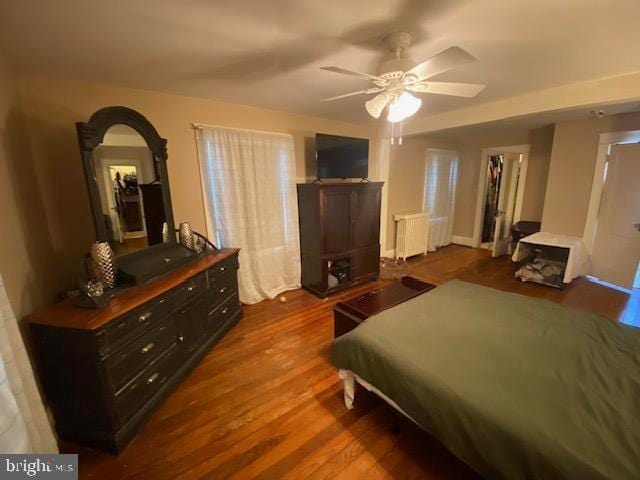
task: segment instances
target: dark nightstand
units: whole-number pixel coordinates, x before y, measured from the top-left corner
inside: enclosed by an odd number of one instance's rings
[[[334,338],[340,336],[355,328],[366,319],[376,314],[433,289],[436,286],[408,276],[404,276],[398,281],[367,293],[361,296],[342,302],[337,303],[334,308]]]

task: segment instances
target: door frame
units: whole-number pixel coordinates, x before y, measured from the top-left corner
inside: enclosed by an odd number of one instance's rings
[[[388,216],[389,177],[390,167],[391,146],[388,138],[380,138],[377,143],[377,151],[370,158],[373,162],[377,164],[377,174],[373,179],[383,182],[381,190],[380,227],[380,255],[384,257],[395,258],[395,245],[393,249],[388,248],[387,236],[388,224],[393,222]]]
[[[518,158],[518,164],[510,165],[511,170],[510,172],[508,162],[504,164],[505,168],[501,177],[501,182],[499,195],[497,200],[498,216],[495,217],[495,222],[493,236],[493,240],[490,244],[493,258],[508,254],[510,247],[510,230],[507,234],[506,239],[499,238],[499,234],[510,213],[510,224],[512,227],[515,222],[515,213],[517,198],[521,167],[523,159],[523,154],[519,153],[512,156],[514,163]],[[513,179],[513,173],[518,173],[517,179]],[[508,183],[508,189],[504,189]],[[514,192],[517,196],[512,196]]]
[[[583,241],[588,255],[592,256],[597,221],[605,179],[605,171],[608,158],[612,145],[618,144],[635,143],[640,143],[640,130],[632,130],[628,131],[622,131],[602,133],[599,136],[598,150],[595,167],[589,204],[583,237]],[[589,266],[589,274],[592,270]]]
[[[481,247],[482,221],[484,215],[486,191],[486,171],[488,163],[488,155],[509,153],[522,154],[522,161],[520,165],[520,172],[517,187],[516,201],[513,219],[513,223],[518,222],[521,218],[526,182],[530,145],[528,144],[482,148],[481,153],[475,215],[473,237],[473,246],[477,248]]]

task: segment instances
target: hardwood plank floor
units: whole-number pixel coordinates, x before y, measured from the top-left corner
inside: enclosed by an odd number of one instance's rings
[[[405,421],[398,421],[397,415],[379,399],[359,392],[357,407],[350,411],[344,407],[341,388],[335,369],[328,361],[333,330],[332,307],[337,301],[357,295],[386,282],[367,283],[324,301],[300,290],[285,293],[289,301],[283,304],[275,299],[244,307],[245,317],[214,349],[159,409],[129,447],[118,456],[68,444],[63,446],[64,452],[79,453],[81,478],[139,479],[218,478],[308,479],[409,478],[447,479],[478,478],[475,474],[433,439]],[[637,295],[629,295],[579,278],[563,290],[520,282],[513,277],[515,266],[506,258],[492,259],[487,251],[451,246],[409,262],[410,274],[429,282],[439,284],[455,278],[558,302],[570,307],[595,312],[613,319],[640,324],[640,308]]]

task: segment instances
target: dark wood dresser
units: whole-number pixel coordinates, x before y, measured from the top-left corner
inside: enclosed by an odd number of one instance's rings
[[[223,249],[205,255],[189,264],[178,268],[141,286],[123,291],[112,299],[108,307],[100,309],[81,309],[66,301],[35,312],[28,317],[42,387],[55,416],[56,429],[61,439],[117,452],[125,447],[153,412],[222,336],[242,318],[237,285],[238,249]]]
[[[340,183],[323,183],[297,184],[302,274],[301,283],[303,287],[321,297],[365,281],[377,278],[379,273],[380,249],[380,215],[382,182],[365,182],[359,183],[344,182]]]

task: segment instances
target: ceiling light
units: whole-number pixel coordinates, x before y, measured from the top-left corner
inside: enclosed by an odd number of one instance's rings
[[[377,95],[373,98],[365,102],[365,107],[367,111],[373,118],[378,119],[388,102],[388,93],[384,92]]]
[[[422,104],[422,100],[412,95],[405,91],[398,97],[394,101],[389,104],[388,121],[393,123],[401,121],[415,114],[420,108]]]

